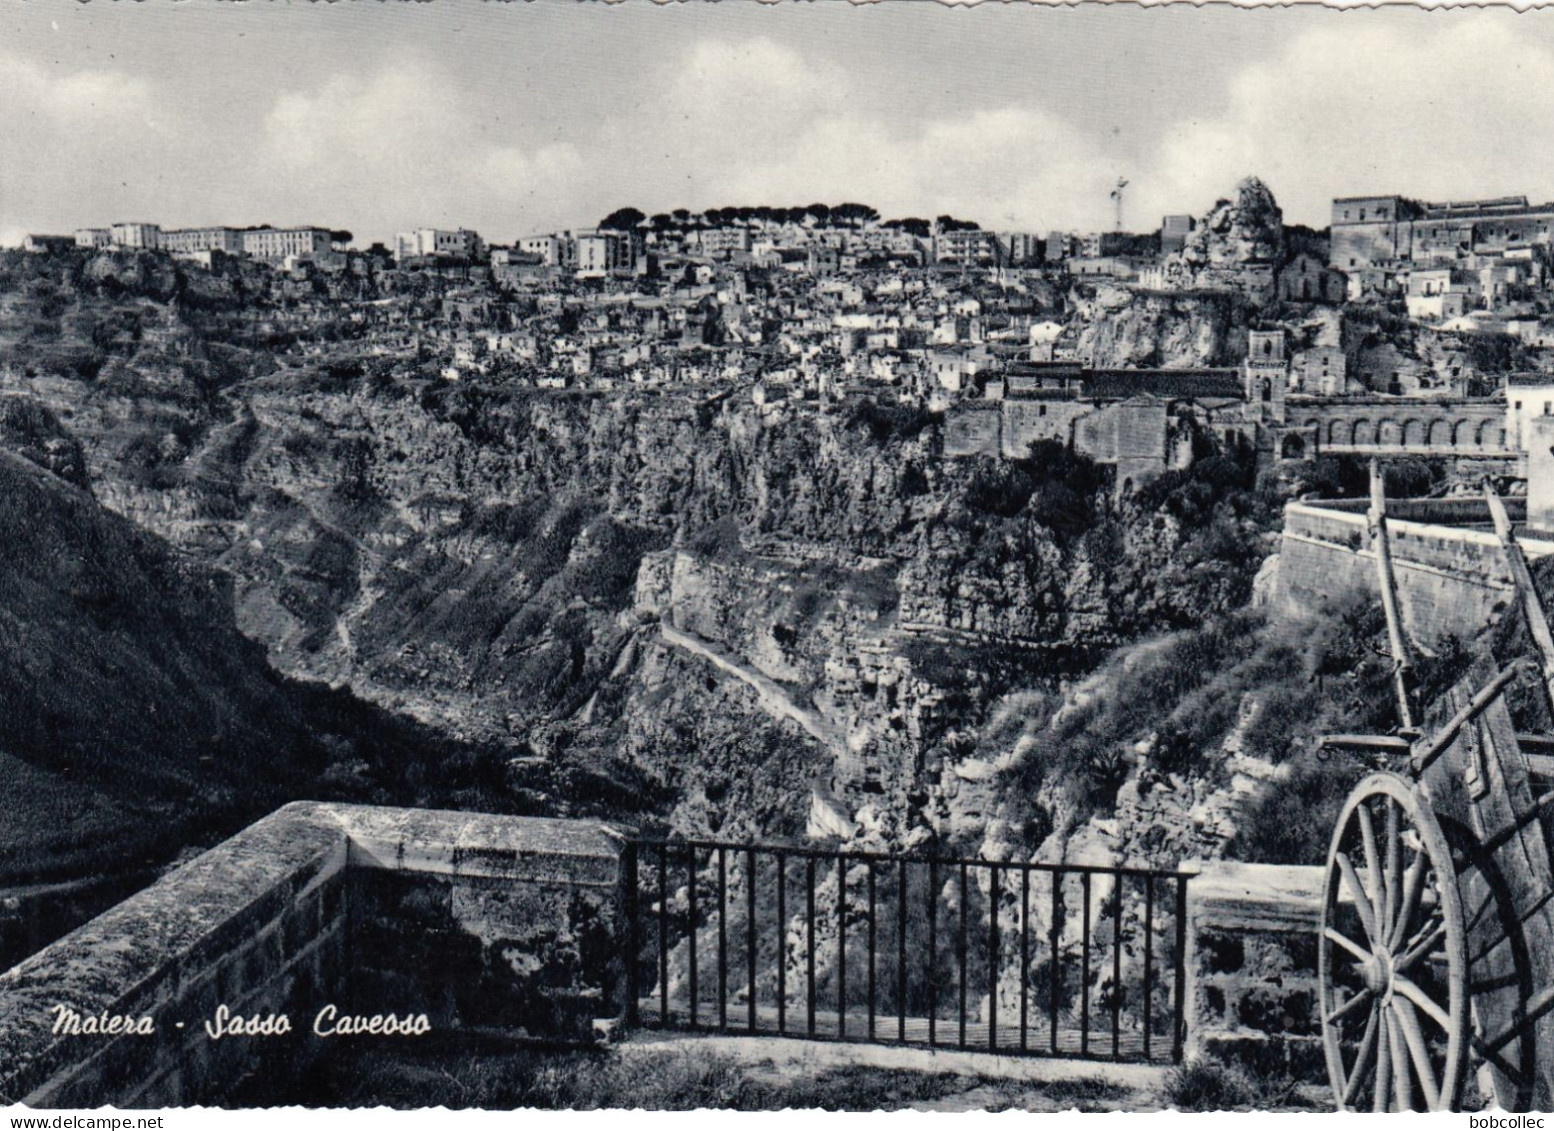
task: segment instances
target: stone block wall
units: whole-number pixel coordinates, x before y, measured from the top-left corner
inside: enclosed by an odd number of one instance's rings
[[[1025,458],[1032,443],[1045,440],[1068,444],[1072,437],[1074,422],[1097,411],[1092,403],[1070,400],[1012,400],[1005,401],[1002,411],[1001,454],[1007,458]]]
[[[986,405],[960,406],[946,415],[943,431],[943,455],[950,457],[984,455],[995,456],[1000,453],[1001,417],[998,405]]]
[[[350,876],[351,998],[359,1012],[426,1013],[435,1028],[497,1031],[510,1036],[575,1041],[592,1039],[595,1021],[619,1014],[623,986],[620,854],[625,842],[592,822],[437,813],[430,822],[421,811],[372,810],[346,817],[352,847]],[[419,851],[407,859],[402,848],[413,843]]]
[[[325,1006],[336,1006],[335,1017],[426,1014],[429,1030],[477,1029],[556,1040],[591,1039],[595,1021],[620,1014],[620,857],[625,841],[594,822],[502,817],[441,811],[298,803],[284,807],[0,975],[0,1101],[47,1107],[159,1107],[217,1103],[250,1080],[289,1080],[338,1040],[387,1038],[316,1035],[314,1021]],[[232,1017],[286,1015],[289,1030],[266,1036],[228,1035],[213,1040],[206,1028],[224,1004]],[[57,1031],[60,1005],[85,1018],[130,1017],[145,1033]]]
[[[1189,931],[1187,1023],[1189,1056],[1205,1056],[1314,1082],[1325,1080],[1317,1001],[1316,961],[1323,868],[1240,864],[1220,862],[1206,868],[1188,884]]]

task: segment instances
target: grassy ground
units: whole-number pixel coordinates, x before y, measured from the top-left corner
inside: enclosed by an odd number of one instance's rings
[[[250,1093],[233,1098],[243,1106],[301,1103],[337,1107],[388,1106],[396,1108],[444,1107],[504,1110],[519,1108],[689,1110],[703,1107],[750,1111],[804,1108],[837,1111],[904,1110],[1141,1111],[1176,1106],[1189,1110],[1256,1107],[1264,1109],[1310,1110],[1293,1089],[1213,1068],[1194,1068],[1169,1075],[1163,1088],[1143,1089],[1103,1080],[1082,1078],[1036,1081],[955,1072],[861,1066],[814,1067],[766,1059],[756,1050],[740,1056],[706,1050],[693,1041],[678,1049],[618,1047],[599,1050],[480,1047],[461,1041],[404,1046],[385,1043],[343,1045],[281,1097]]]

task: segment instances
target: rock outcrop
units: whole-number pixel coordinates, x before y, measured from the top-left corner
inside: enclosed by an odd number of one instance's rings
[[[1234,200],[1222,200],[1199,219],[1181,251],[1164,259],[1163,276],[1167,290],[1229,290],[1239,292],[1256,301],[1266,301],[1273,296],[1275,274],[1285,252],[1282,212],[1268,187],[1255,177],[1249,177],[1238,184]]]

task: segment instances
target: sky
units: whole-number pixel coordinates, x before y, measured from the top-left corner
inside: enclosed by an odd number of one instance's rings
[[[1112,227],[1111,186],[1125,177],[1125,227],[1149,231],[1166,212],[1203,213],[1249,174],[1267,182],[1292,222],[1325,226],[1332,196],[1395,192],[1432,200],[1521,193],[1541,202],[1554,196],[1554,12],[1269,9],[991,4],[954,8],[926,2],[686,3],[467,0],[296,2],[0,0],[0,242],[122,221],[194,225],[308,224],[353,230],[360,245],[414,226],[471,227],[496,244],[551,229],[587,227],[621,205],[651,212],[745,204],[870,203],[887,216],[956,214],[990,228],[1038,231]]]

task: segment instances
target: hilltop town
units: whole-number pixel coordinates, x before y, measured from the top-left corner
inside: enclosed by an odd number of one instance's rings
[[[396,380],[601,392],[629,388],[702,396],[747,395],[768,414],[822,409],[857,395],[945,415],[943,454],[1023,457],[1032,441],[1055,441],[1116,470],[1118,486],[1133,486],[1191,461],[1206,445],[1254,450],[1267,460],[1308,461],[1322,454],[1439,454],[1514,462],[1521,448],[1522,418],[1554,394],[1553,205],[1531,207],[1523,197],[1428,204],[1397,196],[1335,199],[1329,229],[1286,228],[1271,192],[1251,178],[1201,216],[1172,215],[1147,234],[988,231],[956,217],[885,219],[865,204],[722,208],[651,215],[623,207],[589,230],[544,233],[497,244],[470,230],[415,229],[361,251],[347,231],[317,227],[162,229],[148,222],[27,237],[26,252],[88,257],[87,273],[113,278],[138,256],[201,274],[177,285],[263,336],[286,365],[346,356],[391,363]],[[157,336],[159,308],[129,305],[95,334]],[[43,350],[22,335],[0,360],[12,372]]]

